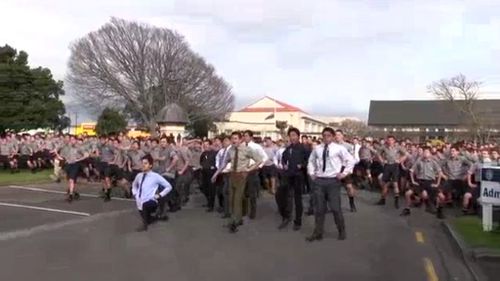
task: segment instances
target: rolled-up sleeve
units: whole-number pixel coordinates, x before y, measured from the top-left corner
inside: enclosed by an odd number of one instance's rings
[[[356,162],[353,156],[349,153],[347,149],[343,147],[341,147],[340,152],[340,154],[342,158],[342,162],[344,163],[345,167],[343,173],[346,174],[351,174],[353,171]]]
[[[156,175],[156,180],[158,185],[164,187],[164,189],[160,192],[160,196],[163,197],[167,195],[172,189],[172,187],[171,185],[166,179],[159,175]]]

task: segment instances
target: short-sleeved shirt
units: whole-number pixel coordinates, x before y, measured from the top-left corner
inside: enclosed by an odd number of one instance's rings
[[[380,150],[381,155],[385,160],[387,164],[394,164],[398,163],[400,157],[404,155],[406,155],[406,153],[405,149],[398,145],[396,145],[392,147],[387,146],[383,146]]]
[[[19,147],[19,151],[21,155],[31,155],[32,152],[31,147],[29,144],[25,143],[21,143]]]
[[[110,145],[108,144],[102,145],[102,143],[99,147],[100,160],[103,162],[110,163],[114,161],[115,159],[115,149]]]
[[[200,159],[202,152],[201,148],[197,148],[191,148],[189,149],[190,155],[189,162],[189,166],[194,167],[192,168],[197,169],[201,168]]]
[[[415,176],[417,180],[435,180],[438,176],[441,171],[441,168],[439,164],[434,160],[430,158],[428,159],[421,158],[416,161],[413,165],[411,169]]]
[[[164,172],[168,166],[170,166],[172,159],[175,155],[175,151],[172,147],[168,146],[169,147],[161,148],[161,151],[160,149],[159,153],[160,158],[165,158],[164,160],[160,160],[159,162],[159,166],[162,172]]]
[[[177,158],[176,169],[177,171],[181,171],[185,165],[187,162],[188,164],[191,157],[191,154],[188,148],[186,147],[179,147],[176,152]]]
[[[359,150],[359,158],[363,160],[372,160],[372,149],[366,146],[361,146]]]
[[[240,172],[244,172],[248,171],[251,161],[257,162],[261,162],[262,160],[261,154],[256,150],[251,148],[251,147],[244,144],[240,144],[237,148],[235,146],[231,146],[231,149],[229,150],[227,160],[232,162],[232,171]],[[236,148],[238,151],[238,157],[236,160]]]
[[[85,152],[79,147],[77,146],[73,146],[68,144],[61,148],[60,154],[66,161],[66,163],[70,164],[74,163],[79,159],[83,157]]]
[[[142,157],[146,155],[145,154],[142,150],[128,150],[128,155],[130,162],[131,168],[134,170],[141,170],[142,166]]]
[[[449,180],[463,180],[467,172],[469,166],[469,162],[463,157],[458,156],[460,157],[451,158],[453,157],[451,157],[445,160],[443,166],[443,170],[444,174],[448,177]]]
[[[4,142],[0,143],[0,155],[5,156],[11,155],[10,154],[11,147],[8,142]]]
[[[115,163],[119,168],[124,169],[126,168],[126,165],[128,160],[128,156],[127,156],[125,151],[121,149],[115,147]]]

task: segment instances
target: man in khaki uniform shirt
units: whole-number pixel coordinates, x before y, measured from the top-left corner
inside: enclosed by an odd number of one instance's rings
[[[228,165],[229,162],[231,162],[229,197],[229,204],[231,212],[231,217],[229,225],[230,232],[233,233],[237,232],[238,226],[242,225],[242,218],[243,208],[242,204],[248,173],[255,170],[263,163],[263,159],[259,153],[242,142],[242,134],[239,132],[233,132],[231,136],[232,145],[225,163],[224,167]],[[219,169],[217,173],[213,176],[216,177],[219,172],[225,169]],[[256,163],[250,164],[251,159]]]

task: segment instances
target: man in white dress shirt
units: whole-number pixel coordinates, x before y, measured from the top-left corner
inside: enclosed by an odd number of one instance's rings
[[[255,219],[257,210],[257,199],[261,185],[259,174],[260,170],[264,165],[264,163],[268,160],[268,156],[261,145],[258,144],[253,141],[253,132],[250,130],[246,130],[243,135],[246,145],[257,152],[260,156],[262,160],[262,164],[259,165],[258,169],[253,171],[248,174],[247,178],[247,182],[245,192],[245,198],[243,206],[244,214],[247,209],[248,204],[250,208],[248,216],[251,219]],[[253,161],[254,160],[250,161],[250,165],[253,165]]]
[[[345,240],[346,236],[345,223],[341,207],[341,196],[340,191],[342,187],[341,180],[352,173],[355,163],[354,157],[349,153],[345,147],[334,142],[335,131],[331,127],[327,127],[323,130],[322,135],[324,142],[316,147],[312,152],[309,158],[308,165],[308,173],[313,181],[313,189],[316,207],[315,210],[315,228],[313,234],[305,239],[310,242],[323,239],[325,215],[327,210],[326,205],[328,202],[333,214],[334,218],[339,233],[338,240]]]
[[[225,136],[221,139],[222,143],[222,148],[218,152],[216,156],[216,166],[217,170],[212,179],[212,183],[216,184],[218,192],[221,196],[223,201],[223,213],[222,218],[230,218],[229,193],[229,173],[231,170],[231,163],[229,163],[225,166],[228,155],[228,153],[231,148],[231,140],[229,136]]]
[[[166,202],[166,196],[172,189],[172,187],[168,181],[158,173],[152,171],[154,161],[151,155],[148,154],[142,158],[142,172],[137,175],[132,185],[132,193],[136,200],[136,204],[142,219],[142,224],[138,229],[138,231],[147,231],[148,225],[152,223],[156,220],[168,220],[167,216],[163,215],[164,205]],[[151,214],[156,213],[154,217]]]

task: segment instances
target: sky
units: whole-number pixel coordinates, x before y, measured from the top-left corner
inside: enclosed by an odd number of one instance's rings
[[[112,17],[143,22],[159,27],[174,29],[183,35],[194,50],[206,58],[233,88],[238,109],[266,95],[299,107],[312,114],[338,116],[354,116],[366,118],[370,100],[430,99],[434,97],[426,91],[426,86],[433,81],[463,73],[469,78],[483,83],[483,98],[500,98],[500,6],[500,0],[451,1],[429,0],[220,0],[138,0],[88,0],[84,1],[48,0],[2,0],[0,4],[0,42],[28,52],[31,65],[49,67],[57,79],[64,80],[71,42],[97,29]],[[79,111],[69,97],[65,97],[69,112]]]

